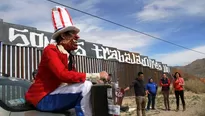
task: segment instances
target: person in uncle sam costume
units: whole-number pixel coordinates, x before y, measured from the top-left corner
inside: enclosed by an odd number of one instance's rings
[[[36,76],[35,81],[31,86],[27,92],[25,96],[26,101],[31,104],[35,106],[38,110],[43,111],[52,111],[50,112],[57,111],[68,110],[75,107],[76,115],[79,116],[92,116],[92,110],[90,98],[91,92],[92,82],[100,82],[101,78],[107,80],[108,76],[107,72],[103,71],[99,73],[81,73],[76,71],[73,62],[73,56],[70,52],[77,49],[78,45],[77,46],[77,41],[79,38],[78,34],[80,30],[73,25],[71,17],[68,12],[65,8],[60,6],[56,6],[56,7],[52,9],[52,19],[55,31],[52,36],[56,43],[50,44],[44,49],[41,59],[41,61],[38,67],[38,72]]]

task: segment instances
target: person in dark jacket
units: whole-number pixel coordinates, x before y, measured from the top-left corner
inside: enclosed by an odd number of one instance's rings
[[[152,103],[152,110],[155,110],[155,100],[157,92],[158,87],[156,83],[154,83],[152,78],[150,78],[146,86],[146,90],[148,94],[148,99],[147,110],[150,110],[150,106]]]
[[[134,80],[130,86],[124,89],[124,91],[130,90],[133,86],[134,88],[136,98],[137,110],[137,116],[140,116],[140,112],[142,112],[142,116],[146,116],[145,111],[146,101],[146,97],[145,97],[147,93],[146,93],[144,81],[144,74],[141,72],[139,72],[138,75],[138,77]]]
[[[170,84],[170,80],[164,72],[162,79],[160,80],[160,84],[162,87],[162,92],[164,99],[165,110],[171,111],[170,110],[169,98]]]

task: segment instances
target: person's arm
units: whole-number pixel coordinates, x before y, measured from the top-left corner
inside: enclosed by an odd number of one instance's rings
[[[129,90],[133,87],[136,82],[137,81],[133,81],[130,85],[131,86],[126,87],[124,90],[124,91],[128,91]]]
[[[160,84],[163,88],[164,87],[168,86],[168,84],[164,84],[163,85],[162,80],[160,80]]]
[[[163,84],[164,87],[170,86],[170,80],[171,79],[167,78],[168,82],[167,84]]]
[[[146,95],[150,94],[149,93],[149,86],[150,85],[146,84],[145,89]]]
[[[167,86],[170,86],[171,82],[170,84],[170,80],[171,79],[167,78],[168,79],[168,83]]]
[[[182,78],[180,78],[180,82],[181,80],[180,85],[183,86],[185,85],[184,79]]]
[[[160,80],[160,86],[163,86],[162,80]]]
[[[61,61],[59,57],[55,48],[46,48],[44,52],[46,56],[48,61],[47,68],[48,68],[53,72],[55,76],[61,80],[62,82],[69,83],[76,83],[83,82],[87,79],[94,79],[99,80],[100,78],[100,74],[98,73],[91,74],[89,73],[82,73],[74,71],[68,71],[68,70],[65,66]]]

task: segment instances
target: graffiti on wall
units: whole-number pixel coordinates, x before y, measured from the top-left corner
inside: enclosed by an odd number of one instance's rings
[[[93,43],[80,39],[78,42],[78,49],[74,51],[74,54],[77,55],[107,60],[111,60],[133,64],[139,64],[146,67],[150,67],[150,68],[159,70],[164,72],[168,72],[170,71],[169,67],[165,64],[160,63],[162,62],[157,62],[156,60],[148,58],[147,56],[143,56],[138,53],[128,52],[130,51],[119,50],[119,49],[106,46],[104,46],[101,44]],[[2,23],[3,21],[4,20],[0,20],[0,37],[2,42],[18,46],[24,46],[37,47],[41,49],[45,47],[50,43],[55,42],[53,41],[55,40],[51,39],[52,33],[38,30],[36,28],[28,27],[23,26],[14,24],[6,23],[7,22]]]

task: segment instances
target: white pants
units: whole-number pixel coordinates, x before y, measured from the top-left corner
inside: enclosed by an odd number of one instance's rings
[[[91,91],[92,83],[89,81],[85,81],[84,83],[80,83],[69,85],[64,85],[59,87],[54,91],[48,95],[38,104],[38,108],[42,110],[48,110],[52,109],[53,110],[60,108],[58,109],[64,108],[62,109],[69,108],[67,109],[74,108],[75,108],[77,116],[92,116],[92,108],[90,96],[91,96]],[[79,102],[79,105],[77,105],[78,103],[76,102]],[[50,109],[48,107],[51,106]],[[50,103],[50,104],[48,103],[49,101]],[[78,112],[83,112],[81,113]]]

